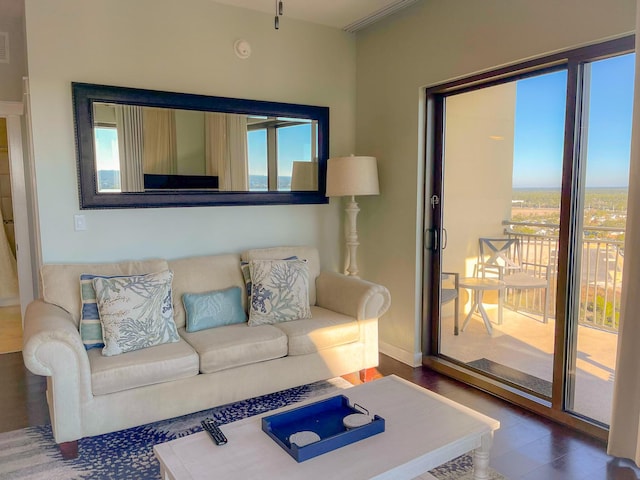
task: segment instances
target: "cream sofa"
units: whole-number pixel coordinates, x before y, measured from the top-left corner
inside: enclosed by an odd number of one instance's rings
[[[29,305],[25,314],[23,355],[26,367],[35,374],[47,376],[47,399],[55,439],[66,457],[77,455],[77,440],[181,415],[311,382],[372,368],[378,365],[377,321],[390,305],[388,289],[373,283],[331,272],[321,272],[318,251],[311,247],[283,247],[247,251],[241,255],[235,254],[194,257],[167,261],[157,260],[103,264],[44,265],[41,270],[42,297]],[[100,349],[85,350],[78,329],[81,306],[79,280],[80,274],[123,275],[150,273],[167,269],[174,271],[172,287],[175,322],[181,338],[179,342],[156,346],[111,357],[103,356]],[[226,326],[190,333],[185,331],[185,313],[181,300],[182,294],[210,291],[233,286],[244,287],[240,260],[286,258],[293,255],[309,261],[309,290],[312,318],[271,325],[249,327],[246,323]]]

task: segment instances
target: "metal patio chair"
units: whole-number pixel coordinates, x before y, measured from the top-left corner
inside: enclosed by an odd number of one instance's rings
[[[458,335],[459,331],[459,274],[454,272],[442,272],[441,277],[443,282],[448,280],[452,280],[453,288],[448,286],[445,288],[441,287],[441,305],[444,305],[454,300],[454,335]]]
[[[515,298],[514,307],[516,312],[520,306],[522,290],[539,289],[544,290],[544,302],[542,306],[543,323],[548,323],[550,276],[550,268],[549,263],[540,263],[522,257],[521,243],[519,239],[503,237],[499,238],[487,238],[481,237],[479,241],[479,255],[476,270],[477,276],[484,278],[498,278],[505,283],[504,292],[515,291]],[[502,319],[502,311],[504,299],[502,290],[499,294],[499,318]]]

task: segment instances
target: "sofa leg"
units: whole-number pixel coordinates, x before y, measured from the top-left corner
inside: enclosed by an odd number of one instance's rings
[[[64,460],[69,460],[77,458],[78,454],[78,440],[74,441],[60,443],[59,446],[60,451]]]
[[[360,381],[364,383],[371,381],[377,377],[381,376],[380,375],[376,368],[367,368],[369,369],[364,369],[359,371]]]

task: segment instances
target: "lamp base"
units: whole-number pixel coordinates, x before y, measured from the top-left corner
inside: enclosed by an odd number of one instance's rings
[[[346,242],[348,258],[348,265],[346,271],[346,275],[357,277],[359,272],[356,257],[357,247],[359,246],[356,222],[358,213],[360,210],[354,196],[351,196],[351,200],[348,204],[345,210],[349,223],[349,229],[346,235]]]

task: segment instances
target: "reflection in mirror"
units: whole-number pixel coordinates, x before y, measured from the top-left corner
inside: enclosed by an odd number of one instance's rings
[[[166,189],[193,189],[219,191],[313,191],[318,189],[317,120],[259,116],[150,107],[101,102],[93,102],[97,192],[102,193],[141,192]]]
[[[329,148],[329,109],[325,107],[188,94],[80,83],[72,83],[72,90],[78,164],[80,208],[119,208],[283,204],[311,204],[326,203],[326,166]]]

